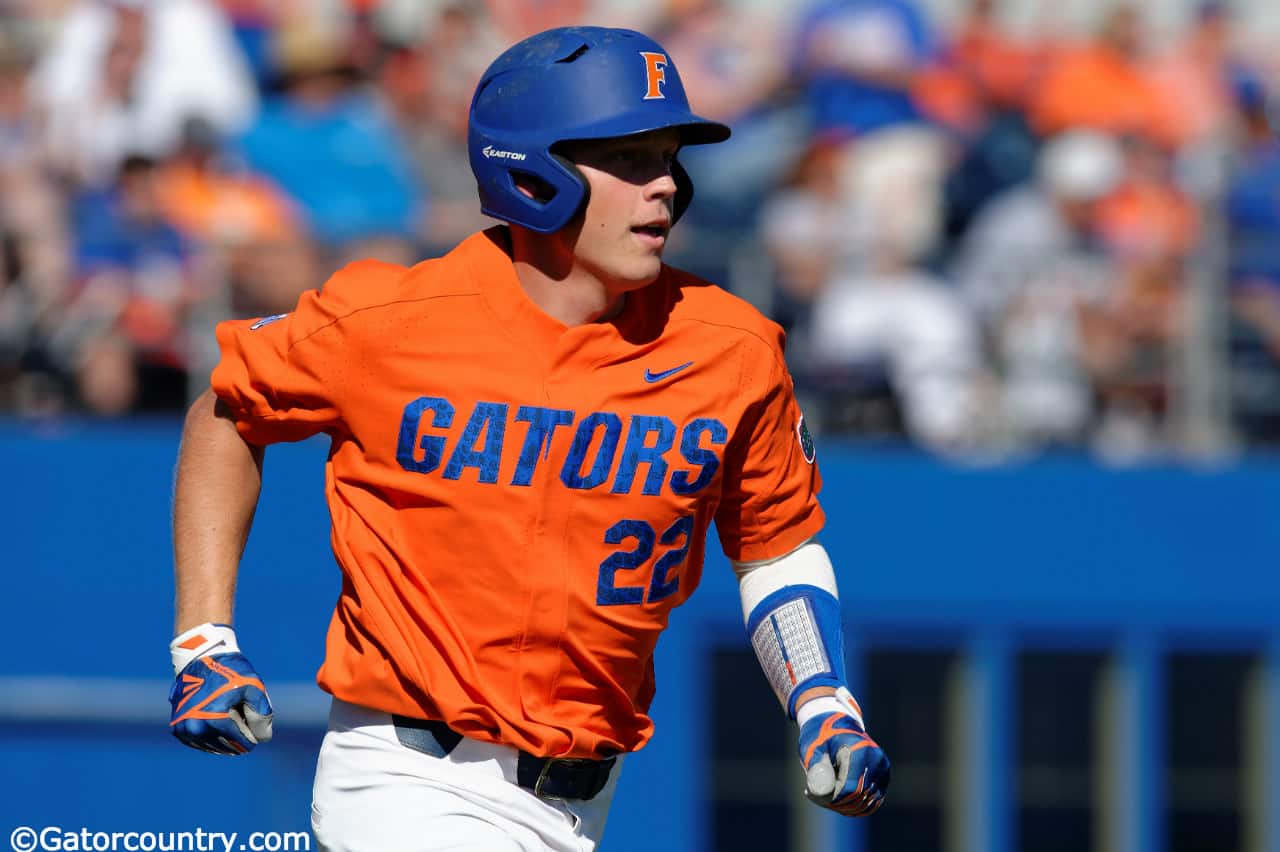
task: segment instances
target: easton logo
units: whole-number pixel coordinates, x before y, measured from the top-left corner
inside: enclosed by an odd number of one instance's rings
[[[527,159],[526,154],[518,152],[495,149],[492,145],[487,145],[482,150],[483,156],[487,159],[492,158],[507,159],[517,161],[522,161]]]

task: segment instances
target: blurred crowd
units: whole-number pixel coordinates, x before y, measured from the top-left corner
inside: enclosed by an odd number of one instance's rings
[[[1280,142],[1268,116],[1279,53],[1245,49],[1246,19],[1227,2],[1201,2],[1157,39],[1141,3],[1109,2],[1086,30],[1064,27],[1047,8],[1032,25],[1013,26],[999,0],[958,0],[944,21],[911,0],[829,0],[784,4],[735,0],[541,0],[9,0],[0,11],[0,412],[35,418],[181,411],[217,359],[210,327],[219,319],[281,313],[344,262],[365,256],[406,263],[439,254],[489,221],[480,215],[465,148],[467,105],[479,73],[507,44],[552,25],[594,23],[644,29],[670,50],[697,111],[734,127],[730,142],[683,152],[699,198],[674,234],[668,259],[752,300],[787,328],[789,362],[809,418],[823,432],[902,440],[955,456],[1069,447],[1130,459],[1280,442]]]

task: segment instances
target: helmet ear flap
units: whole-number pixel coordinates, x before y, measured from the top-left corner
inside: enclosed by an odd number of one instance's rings
[[[528,168],[504,168],[499,172],[489,169],[490,173],[496,175],[498,192],[485,192],[485,186],[481,186],[482,212],[540,233],[552,233],[564,227],[582,207],[588,191],[588,184],[580,171],[574,164],[555,152],[529,154],[534,165]],[[546,191],[545,196],[530,197],[517,186],[517,174],[526,175]]]
[[[590,186],[585,176],[574,162],[552,148],[549,152],[550,157],[561,165],[581,187],[580,197],[575,208],[568,218],[571,218],[584,208],[590,197]]]
[[[671,174],[676,185],[676,192],[673,201],[672,225],[677,223],[691,202],[694,194],[693,181],[678,159],[672,159],[671,164]]]

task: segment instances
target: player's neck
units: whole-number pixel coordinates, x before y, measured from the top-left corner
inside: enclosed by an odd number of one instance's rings
[[[613,287],[574,257],[573,253],[551,240],[533,238],[512,228],[512,258],[516,276],[529,298],[545,313],[569,327],[610,320],[622,310],[626,296],[623,290]]]

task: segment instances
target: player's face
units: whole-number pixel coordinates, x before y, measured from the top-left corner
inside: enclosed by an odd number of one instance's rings
[[[584,175],[590,190],[574,249],[575,260],[617,293],[645,286],[655,280],[660,271],[661,257],[670,231],[676,186],[670,170],[679,146],[678,130],[667,129],[634,136],[570,145],[565,152]]]

